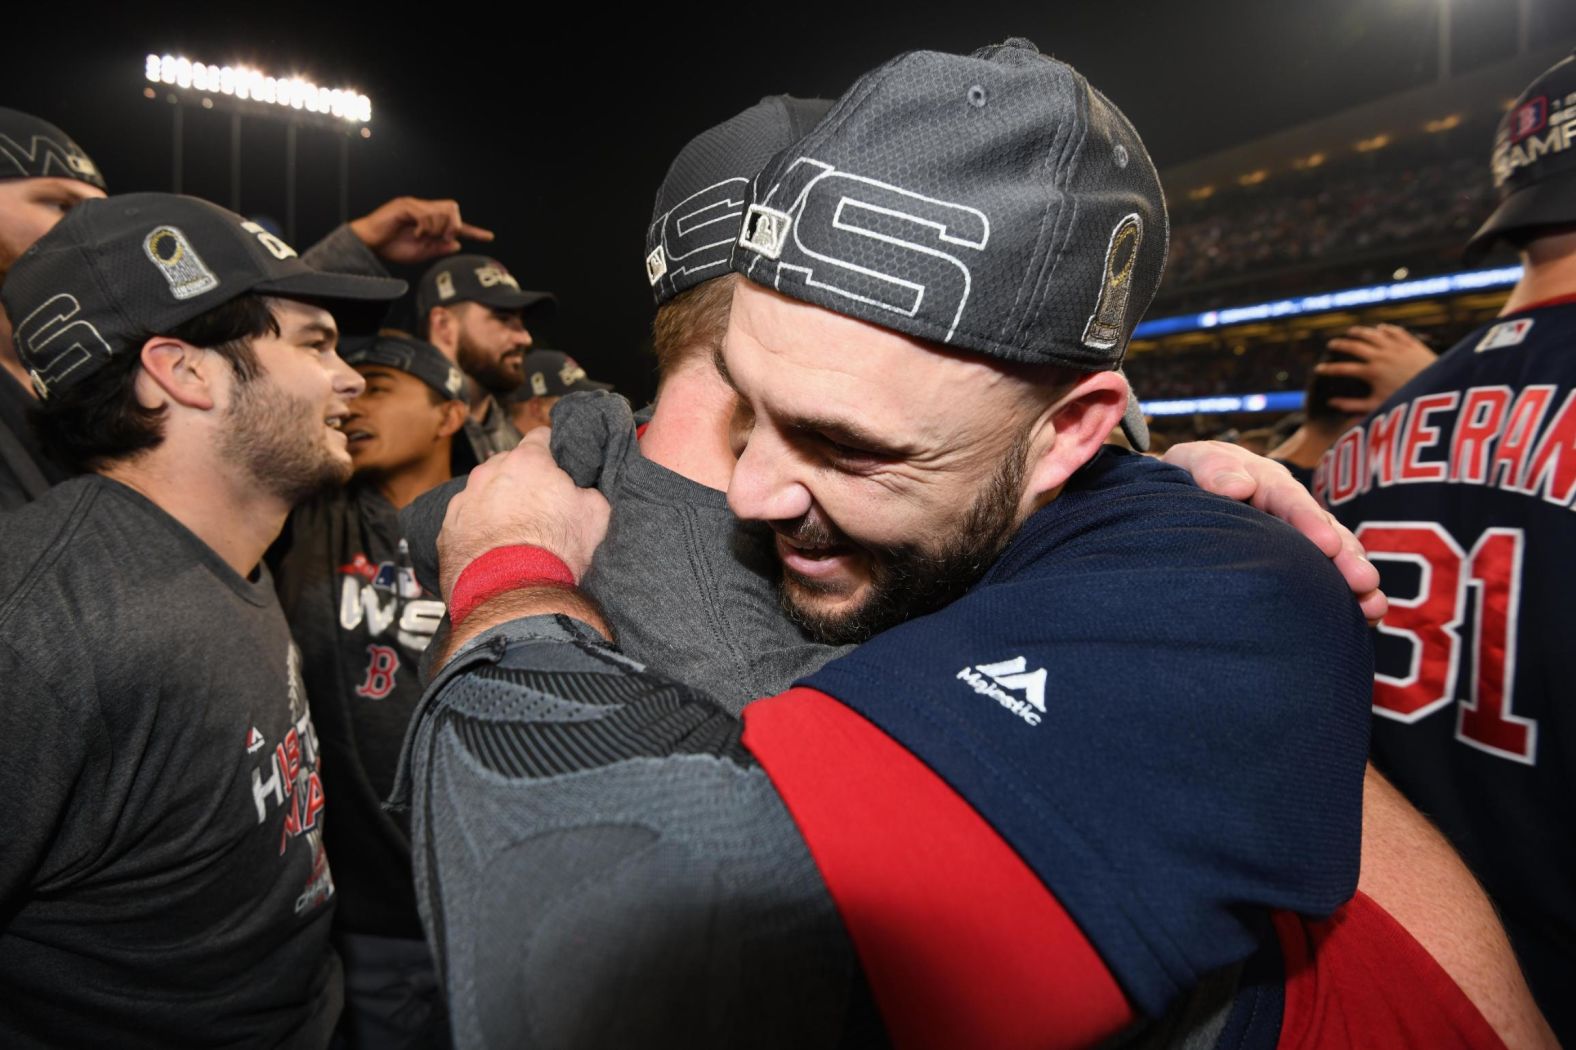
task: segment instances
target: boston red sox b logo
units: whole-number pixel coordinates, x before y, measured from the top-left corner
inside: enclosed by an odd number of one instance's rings
[[[386,698],[393,690],[400,665],[398,653],[392,647],[370,643],[367,648],[369,660],[364,681],[354,690],[358,696],[368,699],[380,700]]]

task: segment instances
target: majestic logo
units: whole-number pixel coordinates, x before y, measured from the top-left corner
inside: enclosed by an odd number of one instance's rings
[[[456,295],[453,274],[449,272],[442,272],[437,275],[435,283],[438,295],[441,300],[447,300],[452,298]]]
[[[1093,349],[1108,350],[1116,347],[1121,340],[1129,303],[1132,280],[1143,232],[1142,221],[1137,213],[1130,213],[1121,219],[1113,229],[1108,246],[1100,292],[1094,311],[1088,319],[1081,341]]]
[[[265,746],[266,742],[264,736],[258,728],[254,726],[249,731],[246,740],[246,752],[249,754],[254,754]]]
[[[966,667],[957,673],[956,678],[966,683],[978,693],[994,700],[1032,726],[1037,726],[1046,712],[1045,696],[1046,670],[1042,667],[1029,672],[1026,657],[1019,656],[1007,661]]]
[[[482,287],[486,288],[503,284],[516,290],[520,290],[517,280],[510,273],[495,265],[486,265],[475,269],[475,274]]]
[[[172,226],[160,226],[149,232],[144,241],[145,255],[158,267],[168,283],[172,295],[178,300],[186,300],[216,288],[220,282],[197,253],[181,230]]]

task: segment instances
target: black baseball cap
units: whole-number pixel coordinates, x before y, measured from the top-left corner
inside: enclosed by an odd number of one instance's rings
[[[1490,166],[1498,205],[1468,243],[1466,254],[1469,259],[1479,257],[1502,237],[1533,228],[1576,224],[1576,52],[1547,69],[1525,90],[1502,119],[1496,133]]]
[[[544,348],[530,350],[523,356],[522,367],[525,377],[524,382],[507,398],[512,402],[519,402],[542,396],[559,396],[582,391],[604,391],[613,389],[612,385],[591,380],[581,366],[571,357],[559,351]]]
[[[690,140],[675,158],[658,192],[645,243],[645,267],[656,302],[660,306],[684,290],[729,272],[729,260],[748,198],[749,181],[773,155],[802,138],[829,111],[831,100],[771,96]]]
[[[756,178],[732,264],[737,272],[782,294],[917,338],[1015,362],[1052,364],[1087,372],[1120,368],[1133,330],[1158,288],[1167,250],[1168,219],[1157,173],[1138,135],[1124,115],[1070,66],[1043,55],[1027,40],[1013,39],[966,56],[924,51],[903,54],[861,78],[803,140],[776,156]],[[1135,397],[1130,397],[1122,425],[1134,447],[1147,448],[1147,429]]]
[[[556,298],[549,292],[522,290],[517,281],[503,264],[492,258],[480,255],[468,254],[448,257],[433,264],[421,277],[416,292],[417,316],[424,321],[433,306],[454,304],[470,301],[498,309],[527,313],[556,308]]]
[[[41,398],[82,381],[118,353],[135,352],[147,336],[167,331],[248,292],[320,303],[335,313],[349,307],[377,308],[405,292],[404,281],[328,273],[305,264],[288,244],[241,216],[199,198],[157,193],[138,193],[84,201],[17,259],[0,291],[8,316],[14,320],[14,342]]]
[[[61,129],[39,118],[16,110],[0,107],[0,179],[52,177],[75,179],[103,190],[108,188],[99,169],[82,148]]]
[[[339,356],[350,366],[384,366],[408,373],[423,382],[445,399],[454,400],[464,399],[465,377],[433,344],[402,333],[383,332],[375,335],[353,337],[342,342],[339,347]]]

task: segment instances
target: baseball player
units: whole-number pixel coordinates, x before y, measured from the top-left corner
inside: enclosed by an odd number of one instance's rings
[[[20,255],[77,203],[104,196],[105,182],[97,166],[75,142],[58,128],[31,115],[0,107],[0,286]],[[41,495],[51,485],[69,475],[63,467],[44,452],[27,421],[27,412],[33,403],[32,384],[13,347],[9,322],[0,314],[0,510],[13,508]]]
[[[577,588],[606,523],[606,503],[552,467],[545,436],[478,470],[449,507],[441,542],[455,653],[427,695],[407,751],[419,875],[434,888],[427,930],[451,988],[456,1040],[466,1045],[527,1030],[544,1045],[613,1044],[659,1030],[676,1044],[1084,1045],[1165,1010],[1238,963],[1281,967],[1270,911],[1328,912],[1355,884],[1366,684],[1361,615],[1327,562],[1288,531],[1189,486],[1177,471],[1099,445],[1120,419],[1143,442],[1124,379],[1112,369],[1158,278],[1165,219],[1152,169],[1125,120],[1071,71],[1015,41],[972,57],[908,54],[863,79],[807,139],[766,167],[755,184],[734,267],[753,280],[735,292],[723,363],[751,416],[728,496],[734,509],[771,527],[783,559],[788,604],[823,639],[876,637],[786,694],[750,705],[742,729],[719,706],[617,654],[596,605]],[[1493,1046],[1495,1033],[1421,949],[1390,962],[1443,988],[1420,1023]],[[899,279],[878,280],[898,238],[926,231],[994,255],[966,256],[997,283],[959,281],[917,251]],[[1239,1046],[1275,1042],[1282,1013],[1232,974],[1221,1011]],[[891,298],[923,275],[949,292],[906,315]],[[927,155],[924,189],[902,186],[904,139]],[[1032,261],[1058,272],[1025,301],[1013,277]],[[1066,166],[1044,169],[1035,135],[1067,136]],[[861,215],[867,236],[825,241],[834,216]],[[1344,929],[1389,921],[1360,898]],[[811,245],[841,262],[812,282]],[[1234,636],[1265,616],[1285,638]],[[996,321],[967,324],[968,287]],[[993,136],[995,165],[978,165],[980,135]],[[1037,211],[1074,195],[1078,216]],[[1321,849],[1279,851],[1283,836]],[[529,884],[535,906],[508,905]]]
[[[294,502],[349,475],[351,462],[340,426],[363,381],[336,356],[336,315],[381,312],[404,283],[323,273],[301,262],[289,245],[239,216],[193,197],[131,194],[79,204],[14,265],[0,294],[15,325],[15,345],[40,394],[39,423],[50,446],[82,473],[0,520],[0,541],[8,552],[0,571],[0,671],[9,691],[0,711],[0,784],[13,804],[0,865],[0,1041],[9,1046],[326,1045],[341,1006],[340,976],[328,939],[335,888],[322,845],[324,795],[299,658],[261,559]]]
[[[559,351],[543,348],[537,348],[527,352],[521,362],[525,380],[505,398],[512,424],[522,436],[536,427],[551,426],[551,411],[561,397],[574,392],[607,391],[613,390],[612,385],[591,380],[584,370],[574,359]]]
[[[1535,79],[1499,123],[1491,162],[1499,205],[1468,245],[1475,253],[1502,239],[1519,247],[1525,271],[1497,320],[1464,338],[1337,442],[1322,462],[1317,483],[1335,514],[1356,529],[1397,600],[1376,638],[1373,737],[1374,762],[1448,835],[1494,898],[1539,1003],[1563,1042],[1576,1044],[1576,820],[1570,771],[1576,764],[1576,741],[1564,710],[1572,667],[1564,632],[1575,530],[1569,507],[1576,494],[1576,364],[1576,90],[1576,58],[1566,58]]]
[[[467,418],[463,376],[435,347],[404,334],[391,331],[345,341],[340,355],[365,381],[365,390],[349,403],[342,427],[355,472],[348,487],[323,494],[295,508],[269,559],[285,616],[302,651],[302,673],[312,705],[324,766],[323,779],[336,816],[325,832],[336,884],[335,942],[346,969],[346,1013],[343,1028],[352,1047],[431,1047],[447,1040],[446,1018],[416,909],[407,825],[381,808],[393,781],[399,746],[420,692],[417,664],[444,612],[443,604],[416,581],[398,524],[397,509],[451,476],[452,447]]]
[[[544,316],[556,308],[556,299],[549,293],[523,290],[504,265],[493,258],[477,255],[458,255],[432,265],[419,281],[415,297],[419,334],[437,347],[473,381],[470,393],[471,415],[466,432],[477,462],[514,447],[520,438],[500,400],[519,387],[524,378],[522,358],[534,343],[525,321]]]

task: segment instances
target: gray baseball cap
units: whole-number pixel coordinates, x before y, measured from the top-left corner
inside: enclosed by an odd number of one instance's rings
[[[433,344],[402,333],[381,332],[375,335],[353,337],[342,342],[338,349],[339,355],[350,366],[384,366],[407,373],[422,381],[446,400],[462,400],[465,395],[465,377]]]
[[[449,257],[431,265],[418,282],[415,304],[418,316],[424,320],[433,306],[473,301],[493,308],[526,313],[556,309],[556,298],[549,292],[523,290],[501,261],[482,255],[469,254]]]
[[[0,292],[8,316],[13,319],[15,345],[41,399],[83,380],[118,354],[137,351],[146,337],[168,331],[248,292],[316,302],[337,313],[350,307],[355,322],[363,321],[405,292],[404,281],[324,272],[305,264],[288,244],[241,216],[199,198],[158,193],[138,193],[88,200],[75,207],[15,262]]]
[[[52,177],[75,179],[103,190],[107,188],[104,178],[96,165],[73,139],[53,124],[21,111],[0,107],[0,179]]]
[[[1123,114],[1069,65],[1042,55],[1031,42],[1015,38],[967,56],[921,51],[901,55],[861,78],[804,139],[777,155],[756,177],[733,261],[734,270],[785,295],[915,337],[1014,362],[1053,364],[1085,372],[1120,368],[1132,332],[1158,288],[1167,250],[1168,219],[1157,173],[1138,135]],[[1134,447],[1147,448],[1148,432],[1136,399],[1131,396],[1122,425]]]
[[[772,95],[689,141],[674,160],[658,192],[645,243],[645,267],[656,303],[660,306],[687,289],[729,272],[729,262],[747,201],[750,180],[775,154],[806,135],[832,106],[831,100]]]

